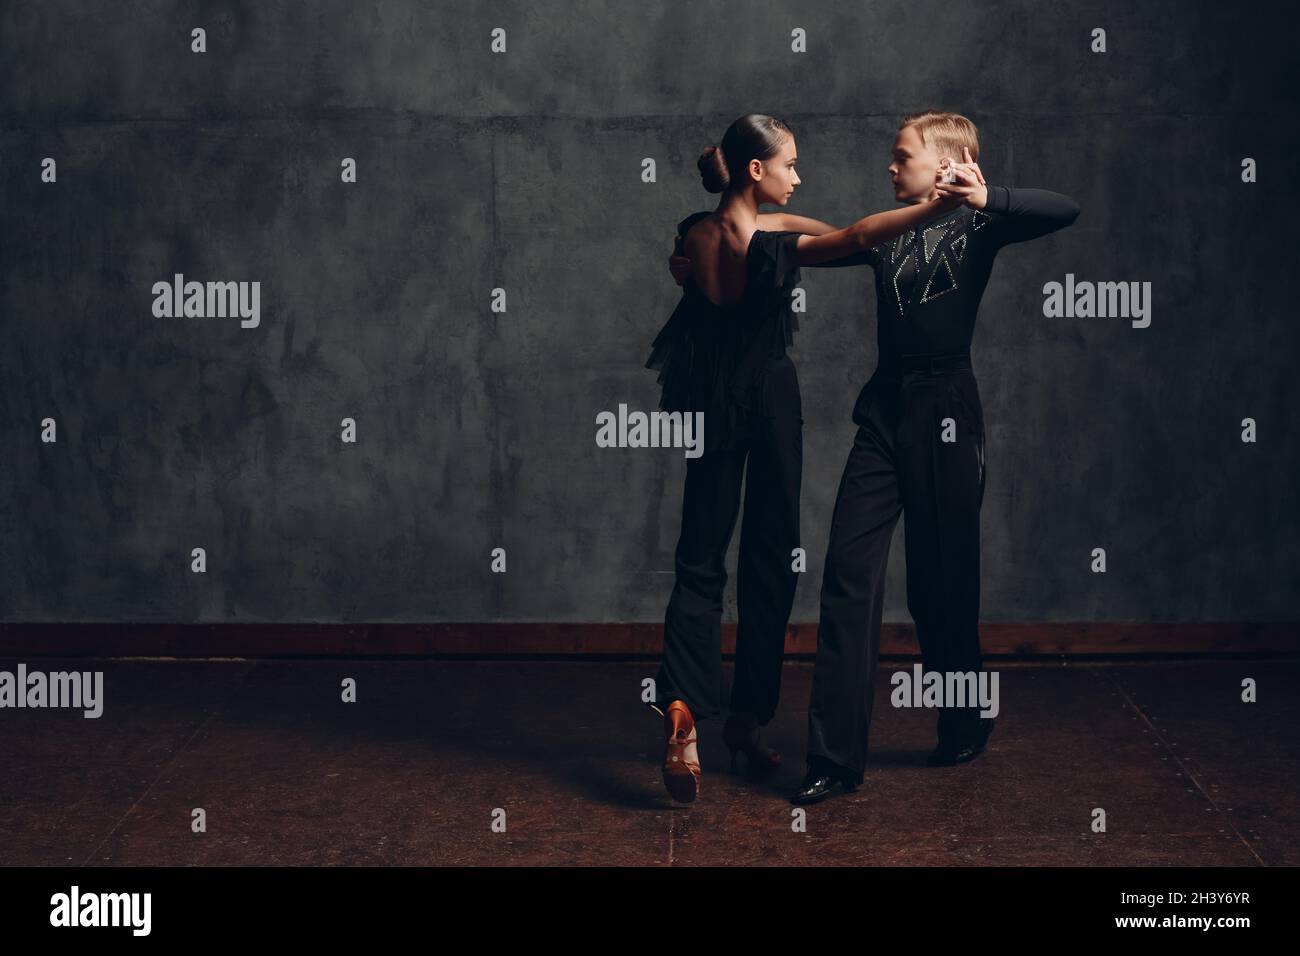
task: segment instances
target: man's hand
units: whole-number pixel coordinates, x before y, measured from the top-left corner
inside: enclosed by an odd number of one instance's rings
[[[680,237],[676,237],[673,254],[669,259],[669,270],[677,285],[684,285],[686,281],[692,274],[691,259],[676,254],[677,245],[680,241]]]
[[[952,167],[956,179],[955,183],[937,183],[936,187],[941,197],[954,199],[975,209],[983,209],[987,202],[987,190],[985,180],[978,166],[972,159],[968,148],[963,147],[964,163],[953,162],[950,157],[942,157],[939,174],[948,166]]]
[[[963,161],[964,165],[971,169],[978,178],[980,185],[985,186],[986,182],[978,166],[974,161],[968,147],[963,147]]]

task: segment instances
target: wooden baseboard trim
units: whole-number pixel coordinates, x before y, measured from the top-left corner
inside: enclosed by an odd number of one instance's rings
[[[655,657],[662,653],[662,625],[658,623],[569,623],[535,622],[342,624],[332,623],[244,623],[200,624],[95,622],[88,623],[0,622],[0,656],[137,657],[384,657],[395,656],[512,657]],[[981,649],[988,656],[1026,658],[1069,656],[1285,655],[1300,654],[1300,622],[1157,622],[981,623]],[[919,656],[915,630],[909,622],[883,624],[880,654],[892,656]],[[785,653],[794,657],[815,655],[817,624],[803,623],[788,627]],[[723,653],[734,654],[736,624],[722,624]]]

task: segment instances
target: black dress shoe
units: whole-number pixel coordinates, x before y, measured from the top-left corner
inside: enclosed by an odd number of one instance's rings
[[[928,766],[949,766],[970,761],[983,752],[994,725],[996,719],[981,717],[973,739],[963,741],[951,740],[942,740],[927,759]]]
[[[856,782],[851,779],[847,770],[828,768],[810,768],[807,773],[800,788],[791,798],[790,803],[797,805],[812,804],[820,801],[831,795],[836,783],[840,783],[846,793],[853,792],[856,788]]]

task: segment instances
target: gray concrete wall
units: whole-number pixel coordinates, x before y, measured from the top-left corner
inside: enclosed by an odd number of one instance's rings
[[[1294,620],[1298,602],[1294,172],[1294,91],[1277,11],[1243,5],[1035,3],[439,3],[64,3],[0,6],[0,302],[5,346],[0,352],[0,617],[6,620],[439,620],[658,621],[669,593],[685,463],[680,450],[596,448],[595,413],[622,403],[649,410],[659,393],[644,358],[680,293],[664,268],[675,222],[717,201],[701,190],[694,160],[742,112],[777,114],[795,128],[803,183],[789,209],[841,224],[893,205],[885,165],[899,116],[924,107],[959,109],[979,124],[988,181],[1066,191],[1084,210],[1070,230],[1002,252],[982,308],[973,351],[989,435],[982,616],[987,620]],[[822,558],[839,474],[852,439],[851,405],[877,358],[870,270],[804,270],[809,306],[795,350],[806,406],[803,537],[810,556],[793,619],[815,621]],[[1151,281],[1153,320],[1044,318],[1042,284],[1070,273],[1081,279]],[[179,272],[189,279],[260,281],[262,320],[154,318],[152,284]],[[907,620],[901,529],[891,556],[887,620]],[[342,157],[358,159],[358,183],[340,183]],[[1089,573],[1092,548],[1107,548],[1108,573]],[[359,442],[340,443],[339,421],[357,419]],[[490,573],[489,552],[507,548],[508,573]],[[507,53],[489,52],[491,28],[507,29]],[[207,28],[207,54],[189,52],[194,26]],[[1108,53],[1090,52],[1091,28],[1107,29]],[[790,52],[792,28],[807,29],[808,54]],[[1241,183],[1241,160],[1258,160],[1259,183]],[[39,181],[44,156],[58,160],[56,185]],[[1244,416],[1258,420],[1258,443],[1239,440]],[[194,546],[207,549],[207,574],[189,571]],[[45,416],[58,421],[58,443],[38,440]],[[493,287],[507,289],[508,313],[489,310]],[[657,159],[658,182],[641,182],[641,158]]]

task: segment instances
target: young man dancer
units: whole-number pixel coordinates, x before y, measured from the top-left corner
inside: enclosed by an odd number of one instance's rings
[[[982,667],[979,639],[979,516],[985,484],[985,434],[982,406],[969,355],[978,307],[999,249],[1069,226],[1080,212],[1071,198],[1045,190],[986,185],[977,163],[979,147],[975,125],[959,114],[929,111],[905,117],[895,141],[889,171],[899,202],[924,202],[940,193],[962,196],[965,206],[856,256],[825,262],[821,266],[871,265],[876,272],[879,366],[858,397],[852,416],[858,428],[839,486],[824,569],[817,654],[809,712],[808,773],[791,802],[802,805],[826,798],[838,782],[847,792],[863,781],[868,743],[888,552],[898,517],[904,512],[908,609],[915,623],[925,672],[978,674]],[[993,725],[973,708],[943,707],[938,717],[938,744],[927,762],[947,766],[971,759],[981,751]],[[952,186],[935,185],[935,171],[948,157],[959,161]]]

